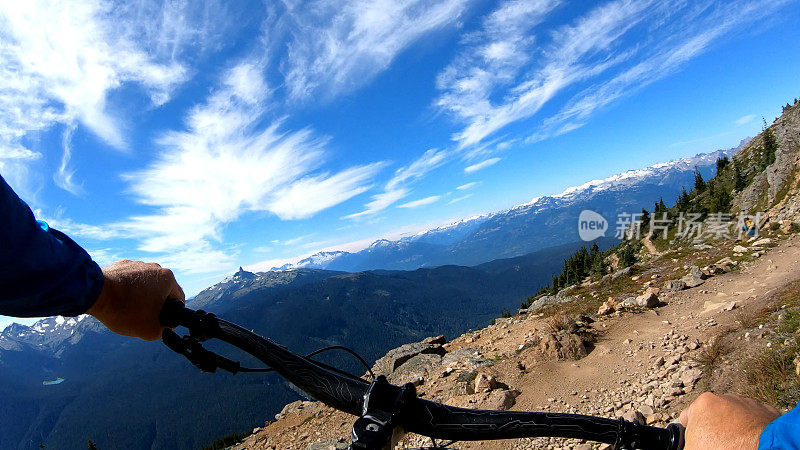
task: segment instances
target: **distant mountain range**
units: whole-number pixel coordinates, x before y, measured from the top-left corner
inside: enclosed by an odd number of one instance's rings
[[[639,213],[642,207],[652,209],[653,203],[662,198],[671,205],[684,186],[691,190],[695,167],[707,178],[714,175],[717,157],[731,156],[750,140],[746,138],[736,147],[654,165],[643,169],[633,170],[570,188],[559,194],[539,197],[505,211],[473,217],[393,241],[382,239],[357,252],[335,251],[321,252],[295,262],[271,269],[277,271],[300,268],[314,268],[352,272],[377,269],[412,270],[421,267],[433,267],[448,264],[473,265],[497,259],[518,256],[544,248],[579,240],[577,229],[577,219],[582,210],[589,209],[602,214],[613,226],[619,213]]]

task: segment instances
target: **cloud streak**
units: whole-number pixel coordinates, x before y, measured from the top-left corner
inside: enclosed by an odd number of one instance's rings
[[[472,188],[480,184],[480,182],[471,182],[458,186],[456,189],[460,191],[467,190]]]
[[[757,116],[753,114],[749,114],[741,117],[734,121],[735,124],[740,126],[752,122],[756,117]]]
[[[442,196],[437,195],[435,196],[431,196],[412,201],[399,205],[398,204],[398,208],[405,208],[407,209],[416,208],[432,204],[438,201]]]
[[[291,132],[281,131],[281,120],[262,126],[269,107],[271,91],[263,79],[263,65],[254,60],[245,60],[225,73],[218,88],[205,102],[193,108],[186,118],[186,130],[167,133],[158,141],[161,151],[157,159],[146,168],[125,177],[139,202],[154,209],[153,214],[134,216],[116,226],[139,238],[141,251],[167,254],[172,267],[190,272],[219,270],[230,264],[235,253],[218,246],[222,239],[222,227],[248,212],[268,212],[284,220],[306,218],[363,192],[371,185],[371,180],[384,164],[376,163],[347,168],[336,173],[319,171],[324,162],[326,140],[307,129]],[[197,265],[187,261],[202,255],[209,264]]]
[[[409,186],[425,176],[430,172],[446,163],[453,155],[452,150],[442,149],[430,149],[408,165],[398,169],[385,185],[383,191],[377,194],[373,195],[362,211],[345,216],[346,219],[360,219],[377,214],[397,202],[408,196],[411,191]]]
[[[475,164],[466,167],[464,170],[467,173],[472,173],[483,169],[491,166],[495,164],[500,161],[500,158],[494,157],[496,158],[491,158]]]
[[[317,0],[309,3],[286,2],[287,10],[281,21],[290,31],[291,39],[288,45],[288,55],[283,65],[289,97],[295,100],[306,100],[317,94],[328,98],[351,91],[365,84],[389,66],[398,54],[427,34],[457,22],[472,0]]]
[[[579,90],[569,98],[559,112],[542,121],[537,132],[527,138],[529,143],[578,129],[597,110],[680,69],[684,63],[702,53],[732,30],[766,17],[788,1],[774,0],[763,2],[741,0],[733,3],[639,0],[615,0],[596,7],[570,23],[556,28],[548,34],[538,33],[536,28],[557,6],[558,1],[526,1],[527,20],[514,20],[526,16],[508,13],[521,7],[518,1],[506,1],[487,18],[479,32],[465,39],[465,50],[439,76],[437,85],[441,92],[435,105],[463,122],[465,126],[452,137],[462,148],[478,145],[488,137],[511,124],[531,118],[561,93]],[[504,28],[495,23],[506,23]]]
[[[16,155],[35,153],[23,144],[25,137],[61,125],[65,136],[59,167],[53,176],[56,186],[78,195],[81,189],[69,164],[73,150],[69,146],[69,139],[78,125],[85,127],[107,145],[125,151],[128,147],[125,125],[117,106],[109,101],[109,93],[127,86],[136,86],[148,96],[152,106],[160,106],[168,101],[177,87],[189,78],[189,73],[181,59],[196,53],[215,37],[226,14],[221,4],[212,16],[203,14],[203,8],[211,5],[211,1],[197,2],[140,0],[112,4],[95,0],[78,0],[67,2],[36,0],[17,1],[0,0],[0,162],[6,171],[20,171],[32,158],[8,158],[9,153]]]

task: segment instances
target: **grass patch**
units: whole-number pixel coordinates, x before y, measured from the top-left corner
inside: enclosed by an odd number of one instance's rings
[[[795,310],[791,310],[786,312],[783,318],[779,324],[779,330],[781,333],[794,334],[800,329],[800,311]]]
[[[764,321],[772,311],[767,308],[763,308],[757,312],[749,312],[752,310],[738,309],[735,315],[735,321],[739,326],[740,329],[745,330],[754,328]]]
[[[760,351],[745,363],[744,371],[747,382],[745,390],[746,395],[781,408],[793,408],[800,396],[800,379],[797,375],[795,363],[800,348],[796,341],[788,346],[778,345]]]
[[[723,357],[730,353],[733,349],[730,343],[722,333],[711,338],[708,343],[701,348],[692,358],[694,362],[698,364],[702,371],[706,375],[711,375],[721,362]]]

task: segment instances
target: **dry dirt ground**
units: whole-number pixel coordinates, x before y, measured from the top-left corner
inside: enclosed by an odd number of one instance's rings
[[[526,345],[537,332],[548,327],[546,318],[520,316],[499,320],[495,325],[458,337],[444,346],[450,353],[464,347],[492,365],[478,365],[477,371],[495,378],[504,387],[477,393],[465,392],[456,377],[470,369],[469,363],[462,361],[449,369],[440,365],[424,372],[418,390],[427,398],[460,406],[480,408],[497,407],[505,403],[515,410],[571,412],[606,416],[635,418],[638,410],[649,423],[663,425],[676,418],[680,411],[704,390],[744,392],[746,387],[734,360],[716,370],[698,363],[698,355],[722,334],[737,347],[737,354],[748,354],[770,342],[758,328],[745,336],[744,330],[745,317],[757,317],[772,295],[800,280],[800,234],[782,239],[758,258],[741,263],[738,270],[708,278],[702,285],[678,292],[661,293],[662,306],[637,312],[624,312],[598,318],[593,325],[600,335],[587,357],[577,360],[538,359]],[[325,449],[346,448],[342,440],[348,437],[353,418],[315,403],[290,404],[280,419],[258,430],[235,449]],[[456,449],[597,448],[601,445],[560,439],[520,439],[516,440],[453,444]],[[403,442],[407,445],[429,445],[429,440],[409,435]],[[519,396],[510,395],[501,391],[519,391]],[[732,248],[735,242],[725,243]]]

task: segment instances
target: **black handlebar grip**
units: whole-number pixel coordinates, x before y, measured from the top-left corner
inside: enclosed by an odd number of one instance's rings
[[[683,450],[685,443],[685,428],[681,424],[677,423],[670,423],[666,429],[671,432],[671,444],[670,450]]]
[[[175,328],[175,327],[188,324],[191,317],[192,311],[186,308],[183,302],[177,299],[167,299],[162,307],[159,317],[160,323],[164,326],[170,328]]]

